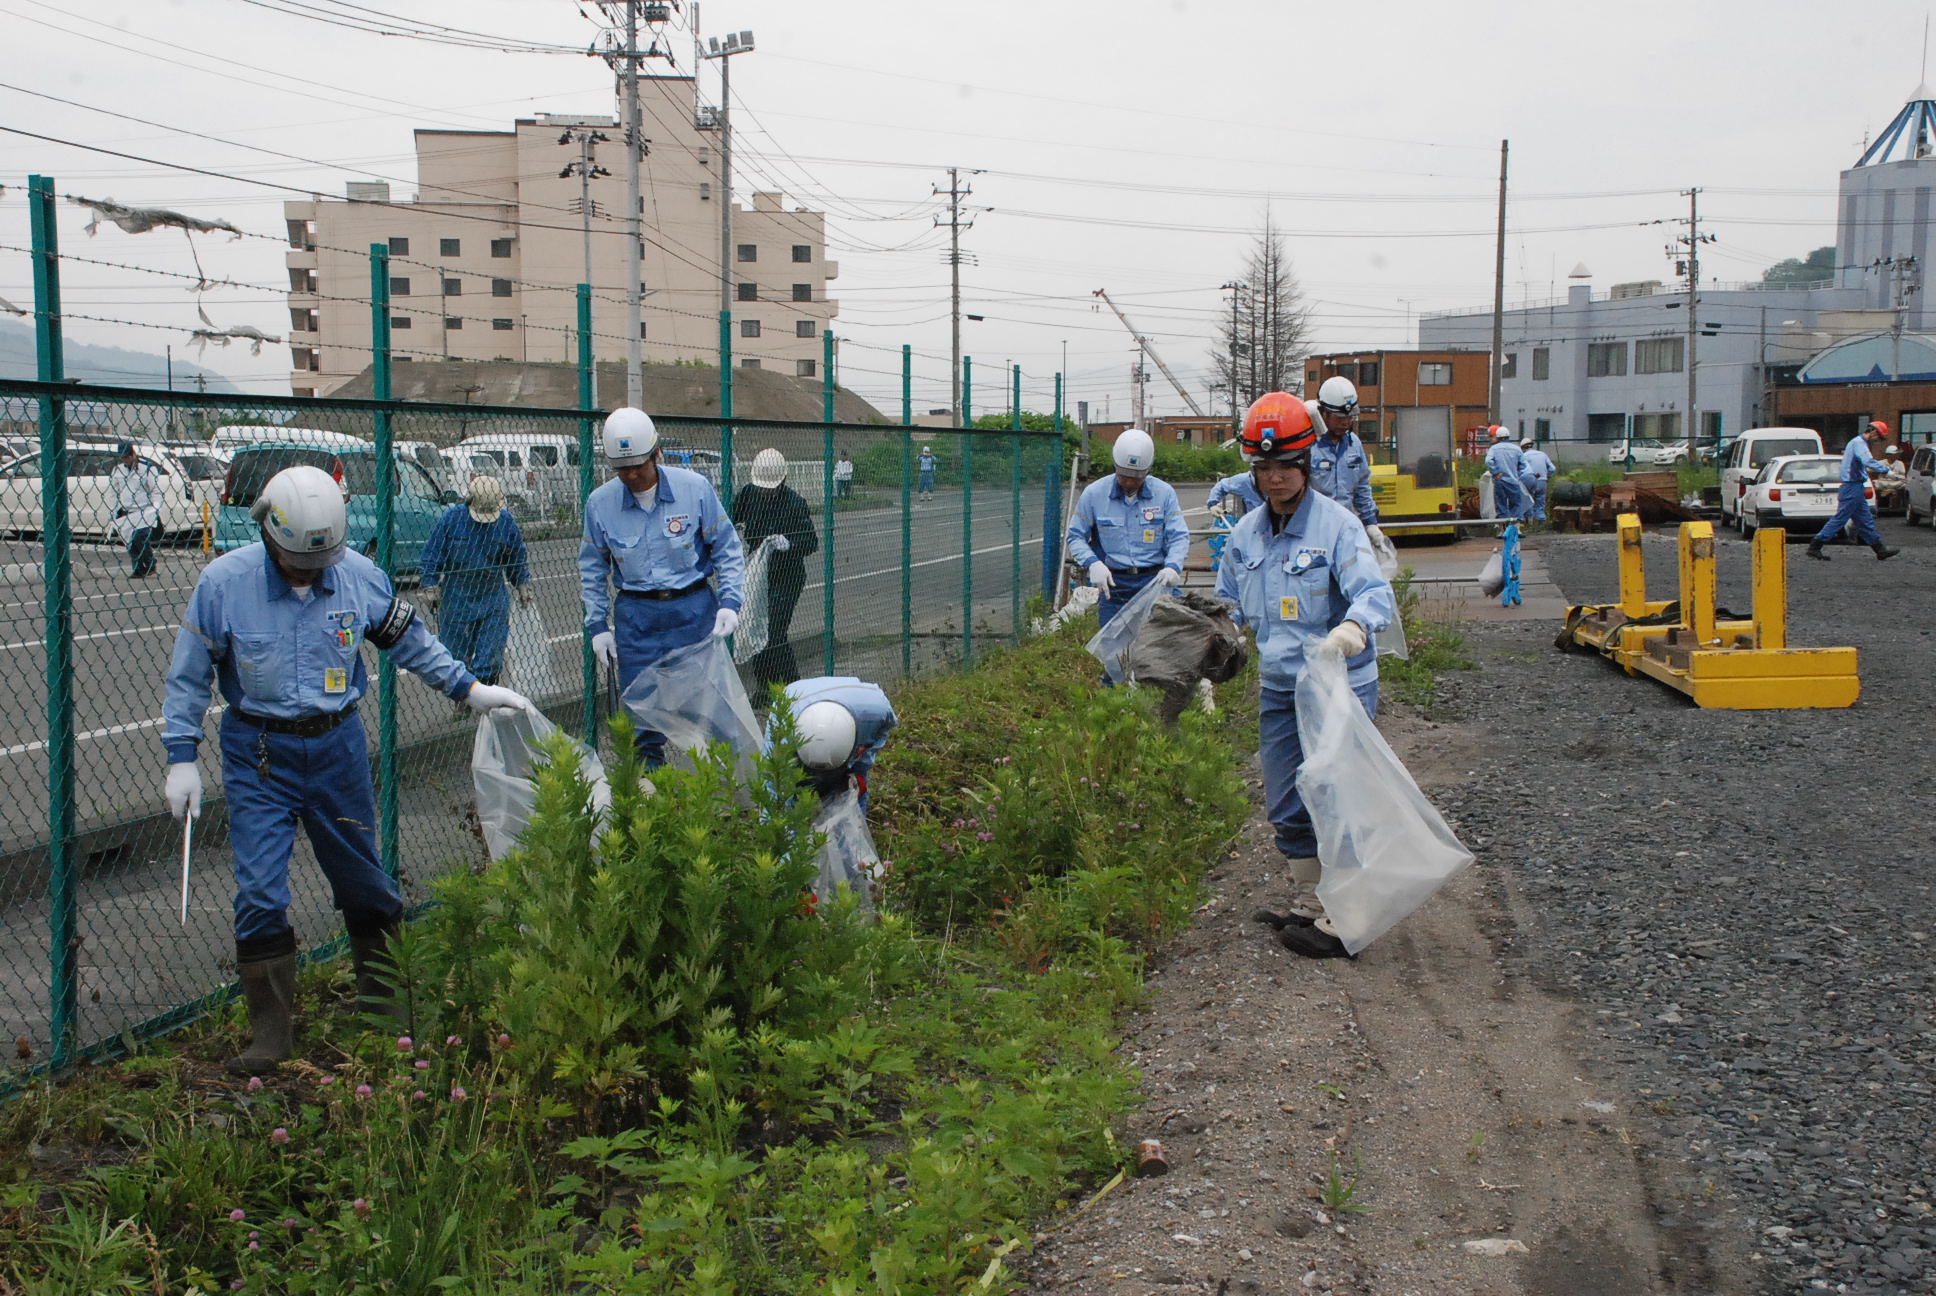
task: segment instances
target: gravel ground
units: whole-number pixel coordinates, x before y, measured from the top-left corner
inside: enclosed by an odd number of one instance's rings
[[[1936,1030],[1929,951],[1936,932],[1927,794],[1936,764],[1924,732],[1936,646],[1930,630],[1936,542],[1894,521],[1883,534],[1909,551],[1880,565],[1863,549],[1838,548],[1827,565],[1789,549],[1791,645],[1853,645],[1861,652],[1862,700],[1846,711],[1702,711],[1654,681],[1628,677],[1595,656],[1555,652],[1545,624],[1498,623],[1468,627],[1479,671],[1448,676],[1436,712],[1492,737],[1461,793],[1442,788],[1439,799],[1467,843],[1479,845],[1537,917],[1514,933],[1510,962],[1548,989],[1575,999],[1596,1024],[1583,1045],[1657,1120],[1661,1162],[1679,1167],[1653,1185],[1659,1227],[1712,1254],[1747,1252],[1755,1291],[1936,1292]],[[1543,537],[1537,542],[1554,579],[1573,601],[1610,601],[1616,594],[1611,537]],[[1748,607],[1748,546],[1727,537],[1719,545],[1720,602]],[[1670,598],[1676,577],[1673,536],[1647,537],[1649,591]]]

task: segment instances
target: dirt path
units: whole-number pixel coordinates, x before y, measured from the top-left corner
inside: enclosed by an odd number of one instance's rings
[[[1664,1182],[1650,1111],[1633,1111],[1581,1061],[1574,1007],[1537,988],[1515,965],[1515,931],[1529,917],[1504,870],[1480,861],[1356,962],[1308,963],[1284,952],[1250,913],[1285,898],[1283,867],[1259,814],[1224,866],[1211,875],[1216,898],[1152,970],[1150,1007],[1127,1022],[1124,1048],[1144,1072],[1147,1106],[1131,1133],[1160,1139],[1171,1173],[1123,1182],[1070,1224],[1042,1239],[1030,1268],[1036,1286],[1134,1296],[1200,1287],[1213,1292],[1488,1293],[1576,1296],[1753,1291],[1753,1278],[1720,1269],[1706,1244],[1682,1246],[1672,1230],[1657,1229],[1650,1186]],[[1480,769],[1485,746],[1474,730],[1388,711],[1380,727],[1427,791]],[[1326,1209],[1321,1197],[1335,1157],[1342,1183],[1360,1177],[1348,1209]],[[1476,1255],[1467,1244],[1494,1238],[1522,1244],[1526,1254]]]

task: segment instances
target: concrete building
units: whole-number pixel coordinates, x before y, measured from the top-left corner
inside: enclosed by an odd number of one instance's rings
[[[350,183],[346,199],[288,202],[292,388],[297,395],[328,395],[368,365],[371,338],[369,246],[388,246],[394,360],[419,364],[450,359],[570,362],[577,356],[575,285],[586,278],[579,177],[560,173],[580,156],[576,142],[560,143],[570,131],[598,131],[610,139],[595,145],[594,162],[611,173],[592,180],[591,266],[593,350],[600,361],[625,359],[626,348],[623,132],[613,119],[539,114],[504,132],[416,131],[419,191],[408,201],[393,201],[387,184]],[[648,362],[716,363],[719,338],[719,206],[717,145],[711,117],[695,117],[691,77],[640,79],[641,121],[649,152],[641,161],[643,349]],[[780,193],[754,193],[751,211],[734,204],[732,345],[735,365],[817,378],[826,330],[838,309],[827,291],[839,268],[826,257],[823,213],[788,209]]]

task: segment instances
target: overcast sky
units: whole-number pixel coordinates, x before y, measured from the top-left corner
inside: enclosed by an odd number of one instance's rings
[[[1127,413],[1132,342],[1091,293],[1108,288],[1201,402],[1215,321],[1267,210],[1280,226],[1316,320],[1317,348],[1411,345],[1419,311],[1490,305],[1499,140],[1511,139],[1507,302],[1564,294],[1568,271],[1584,261],[1597,284],[1673,276],[1662,248],[1696,184],[1711,233],[1703,277],[1754,280],[1771,263],[1832,241],[1836,178],[1921,79],[1926,6],[1880,0],[1831,8],[1792,0],[1579,6],[1548,3],[1359,3],[1344,5],[1149,0],[966,7],[908,0],[705,0],[703,31],[754,30],[758,49],[734,63],[739,194],[773,186],[828,215],[844,382],[898,413],[898,346],[915,346],[917,409],[947,404],[947,272],[932,190],[950,166],[977,169],[966,298],[963,348],[976,359],[979,410],[1007,402],[989,389],[997,367],[1022,364],[1027,407],[1044,409],[1066,345],[1071,397]],[[30,172],[53,174],[60,190],[223,218],[264,239],[196,238],[206,273],[268,288],[285,283],[280,203],[293,194],[249,180],[340,196],[346,179],[394,177],[399,198],[413,191],[413,127],[501,128],[532,112],[611,112],[612,77],[583,54],[506,53],[353,31],[296,16],[289,0],[1,0],[0,125],[236,178],[215,178],[0,133],[0,298],[31,303],[23,183]],[[369,0],[369,9],[580,51],[594,38],[596,7],[555,0]],[[77,263],[66,270],[68,312],[187,329],[197,323],[186,281]],[[194,269],[180,232],[81,234],[86,212],[62,208],[64,252],[180,273]],[[201,358],[251,391],[287,393],[287,350],[234,347]],[[203,295],[212,320],[287,332],[281,292],[223,290]],[[70,337],[157,352],[187,332],[74,320]],[[1155,410],[1181,410],[1174,392],[1152,384]],[[676,37],[677,71],[690,71],[690,36]]]

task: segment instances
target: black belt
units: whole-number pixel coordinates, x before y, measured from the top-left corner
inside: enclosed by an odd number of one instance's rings
[[[254,715],[232,705],[227,713],[241,722],[269,733],[307,738],[314,738],[333,730],[356,715],[356,704],[352,704],[336,712],[319,714],[298,719],[284,719]]]
[[[704,578],[680,589],[643,590],[645,591],[622,589],[618,591],[620,597],[658,601],[670,601],[698,591],[706,587],[707,582]]]
[[[1111,568],[1112,574],[1119,575],[1138,576],[1153,575],[1163,569],[1163,564],[1157,564],[1148,566],[1125,568]]]

